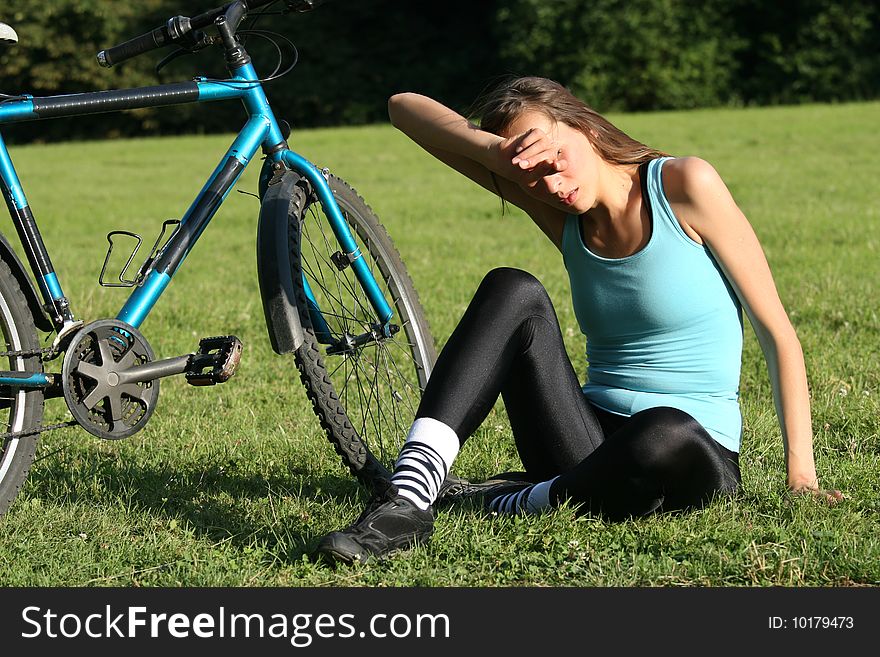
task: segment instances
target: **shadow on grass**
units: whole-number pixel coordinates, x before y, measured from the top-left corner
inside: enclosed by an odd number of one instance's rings
[[[367,492],[351,477],[312,470],[308,466],[291,464],[286,470],[276,466],[267,474],[255,473],[240,461],[190,461],[175,467],[159,463],[134,463],[115,453],[78,453],[72,463],[56,459],[37,464],[28,476],[29,495],[65,506],[80,504],[124,509],[133,516],[132,527],[148,525],[143,516],[177,521],[200,539],[244,548],[258,545],[275,559],[292,563],[311,551],[326,529],[312,521],[314,510],[352,498],[366,498]]]

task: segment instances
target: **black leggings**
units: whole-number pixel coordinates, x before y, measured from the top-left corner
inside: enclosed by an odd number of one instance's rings
[[[580,383],[565,350],[556,315],[545,289],[535,277],[518,269],[500,268],[487,274],[436,363],[416,416],[434,418],[453,428],[463,443],[485,419],[500,394],[504,401],[519,455],[530,479],[537,482],[560,476],[551,488],[551,502],[569,499],[583,511],[618,519],[659,511],[680,510],[702,505],[716,493],[735,491],[741,481],[737,454],[720,446],[696,420],[683,411],[668,407],[652,408],[624,418],[595,407],[583,395]]]

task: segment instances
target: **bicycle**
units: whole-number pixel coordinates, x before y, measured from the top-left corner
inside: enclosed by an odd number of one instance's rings
[[[0,372],[0,413],[6,414],[0,459],[0,515],[13,503],[33,463],[39,435],[61,426],[77,426],[102,439],[123,440],[144,428],[157,404],[160,378],[181,375],[197,387],[225,383],[234,374],[242,354],[241,341],[234,335],[203,338],[194,353],[158,360],[139,328],[259,148],[264,156],[258,184],[260,203],[257,237],[258,279],[268,334],[275,354],[292,353],[315,414],[346,467],[367,487],[387,478],[437,356],[431,333],[409,275],[388,234],[366,202],[349,184],[288,148],[289,125],[275,118],[262,84],[283,75],[281,58],[272,76],[260,79],[245,48],[245,21],[282,2],[284,15],[313,10],[321,0],[236,0],[193,17],[175,16],[154,30],[98,53],[99,64],[108,67],[160,48],[175,47],[166,59],[212,47],[223,51],[229,78],[198,77],[186,82],[43,97],[0,95],[0,124],[178,104],[238,99],[247,110],[248,120],[181,219],[165,221],[149,255],[134,273],[128,273],[143,238],[123,230],[108,233],[109,246],[98,281],[101,286],[133,288],[117,316],[88,322],[76,318],[58,278],[1,134],[0,144],[0,185],[34,280],[4,236],[0,233],[0,324],[8,369]],[[108,279],[107,269],[114,243],[124,239],[137,240],[116,281]],[[73,419],[56,425],[41,425],[45,399],[63,398]],[[0,41],[15,42],[18,37],[10,26],[0,24]],[[41,348],[37,331],[48,333],[52,346]]]

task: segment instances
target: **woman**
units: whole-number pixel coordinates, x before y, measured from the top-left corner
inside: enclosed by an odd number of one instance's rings
[[[526,272],[501,268],[488,273],[439,358],[387,488],[375,497],[353,525],[323,537],[317,552],[337,561],[361,561],[426,541],[433,531],[433,504],[453,485],[447,475],[460,447],[502,395],[525,474],[500,476],[477,488],[489,510],[500,513],[536,512],[568,500],[584,511],[616,519],[695,507],[738,488],[741,423],[738,398],[744,308],[766,358],[784,443],[788,489],[836,502],[841,493],[820,489],[814,464],[809,399],[802,349],[776,291],[766,259],[752,229],[713,167],[695,157],[671,158],[628,137],[559,84],[542,78],[519,78],[503,84],[483,100],[480,127],[432,99],[410,93],[392,96],[388,105],[392,123],[439,160],[524,210],[561,252],[570,278],[576,318],[587,339],[588,379],[581,387],[564,348],[555,313],[542,285]]]

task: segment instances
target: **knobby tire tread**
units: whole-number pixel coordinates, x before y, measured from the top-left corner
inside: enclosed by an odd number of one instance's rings
[[[21,350],[35,350],[39,348],[39,342],[33,317],[18,282],[5,261],[0,260],[0,295],[8,308],[16,331],[19,337]],[[38,434],[19,438],[15,453],[0,480],[0,516],[5,513],[19,493],[34,461],[38,439]],[[10,414],[4,421],[3,431],[21,430],[39,426],[42,420],[44,397],[41,389],[34,389],[25,393],[24,409],[21,426],[13,427],[7,420],[12,417],[12,411],[2,411]],[[41,372],[43,368],[40,356],[31,356],[24,359],[26,371]],[[0,445],[0,473],[5,464],[7,443]],[[10,341],[0,348],[7,351],[16,350]],[[5,357],[1,369],[7,369],[9,360]]]

